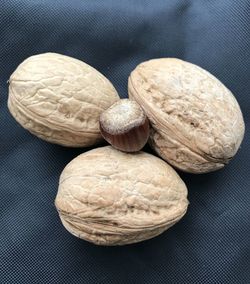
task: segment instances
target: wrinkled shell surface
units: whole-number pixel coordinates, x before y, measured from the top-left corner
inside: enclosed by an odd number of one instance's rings
[[[164,159],[176,167],[182,170],[193,173],[202,173],[216,170],[222,168],[236,153],[242,141],[244,134],[244,122],[240,108],[235,98],[232,94],[221,82],[208,72],[201,68],[193,64],[178,59],[170,58],[164,58],[147,61],[137,66],[130,76],[128,85],[129,97],[135,100],[142,106],[150,121],[152,127],[150,137],[150,143],[157,153]]]
[[[50,142],[67,146],[79,147],[92,145],[98,142],[102,139],[99,129],[99,114],[119,99],[117,92],[109,81],[100,73],[95,69],[81,61],[67,56],[52,53],[43,54],[32,56],[25,60],[10,77],[8,106],[11,113],[20,124],[32,133],[41,138]]]
[[[131,154],[124,153],[109,146],[92,150],[78,156],[67,165],[61,174],[58,193],[55,202],[58,211],[62,222],[66,229],[75,236],[100,245],[121,245],[138,242],[157,236],[175,223],[185,214],[188,204],[186,186],[176,172],[167,163],[152,155],[142,152]]]

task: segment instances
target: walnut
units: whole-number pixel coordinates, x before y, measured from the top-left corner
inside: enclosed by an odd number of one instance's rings
[[[79,147],[92,145],[101,141],[102,137],[99,130],[99,114],[119,99],[118,95],[112,84],[103,75],[93,68],[82,61],[66,56],[54,53],[47,53],[33,56],[25,60],[10,77],[8,106],[11,113],[20,124],[32,133],[41,138],[50,142],[66,146]]]
[[[148,117],[152,127],[149,140],[152,147],[161,157],[177,168],[190,173],[203,173],[213,171],[222,168],[236,153],[243,139],[245,127],[241,111],[239,106],[234,96],[221,82],[208,72],[201,68],[193,64],[178,59],[170,58],[164,58],[150,60],[139,65],[135,69],[130,75],[128,85],[129,97],[135,100],[141,105]]]
[[[180,220],[186,212],[188,204],[186,187],[184,183],[172,167],[160,159],[152,155],[142,152],[130,154],[119,151],[110,146],[106,146],[86,152],[73,159],[65,168],[60,177],[59,187],[55,202],[56,207],[59,213],[62,223],[69,232],[78,237],[99,245],[122,245],[142,241],[158,235]]]

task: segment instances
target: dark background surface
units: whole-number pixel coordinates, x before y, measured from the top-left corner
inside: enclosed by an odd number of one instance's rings
[[[203,1],[196,0],[190,1],[159,0],[155,1],[112,0],[64,0],[0,0],[0,7],[0,273],[0,283],[186,283],[250,283],[250,186],[249,157],[250,73],[249,69],[250,59],[250,1],[217,0]],[[236,156],[226,168],[214,173],[199,175],[180,174],[188,186],[190,204],[188,212],[180,222],[157,238],[137,244],[121,247],[98,247],[70,235],[63,227],[54,206],[60,172],[69,161],[86,149],[70,149],[47,143],[30,134],[16,123],[7,110],[7,80],[19,63],[29,56],[48,51],[57,52],[78,58],[88,63],[100,71],[110,79],[118,90],[121,97],[127,97],[127,78],[137,64],[150,58],[165,57],[177,57],[195,63],[206,69],[219,78],[235,95],[242,109],[246,125],[246,134],[241,148]]]

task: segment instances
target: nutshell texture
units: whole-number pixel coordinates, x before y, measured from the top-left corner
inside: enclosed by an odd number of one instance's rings
[[[68,231],[78,237],[99,245],[122,245],[142,241],[158,235],[178,221],[186,212],[188,204],[186,187],[184,183],[172,167],[160,159],[152,155],[142,152],[135,154],[129,154],[116,150],[110,146],[95,149],[80,155],[74,159],[66,166],[61,175],[55,204],[63,224]]]
[[[92,145],[98,142],[102,139],[99,129],[99,114],[119,99],[118,95],[112,84],[100,73],[95,69],[81,61],[67,56],[54,53],[43,54],[32,56],[25,60],[10,77],[8,106],[11,113],[20,124],[32,133],[41,138],[50,142],[66,146],[79,147]]]
[[[201,173],[213,171],[222,168],[236,153],[243,139],[245,126],[240,108],[235,98],[232,94],[221,82],[208,72],[201,68],[193,64],[174,58],[164,58],[160,59],[155,59],[139,64],[130,75],[128,85],[129,97],[135,100],[142,106],[148,117],[151,123],[150,143],[154,150],[164,159],[174,166],[187,172],[196,173]]]

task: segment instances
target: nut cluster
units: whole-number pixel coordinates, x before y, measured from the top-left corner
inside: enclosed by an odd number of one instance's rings
[[[108,79],[95,69],[82,61],[67,56],[54,53],[46,53],[30,57],[20,64],[10,78],[8,105],[10,114],[26,129],[38,137],[49,142],[71,147],[84,147],[96,145],[103,142],[103,138],[113,146],[101,147],[85,152],[71,161],[61,173],[55,204],[64,227],[75,236],[99,245],[122,245],[142,241],[159,235],[181,219],[185,214],[188,206],[187,189],[184,183],[176,172],[169,164],[181,170],[191,173],[203,173],[217,170],[223,167],[233,158],[239,148],[243,138],[245,129],[243,118],[239,105],[233,95],[221,82],[208,72],[197,66],[179,59],[169,58],[156,59],[141,63],[131,73],[128,82],[129,99],[120,99],[115,89]],[[141,151],[147,142],[162,159]]]

